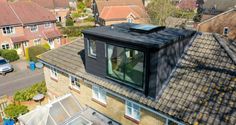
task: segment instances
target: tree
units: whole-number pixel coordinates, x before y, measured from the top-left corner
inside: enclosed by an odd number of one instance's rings
[[[203,12],[203,8],[204,0],[197,0],[196,2],[198,7],[197,10],[197,12],[193,19],[195,23],[196,22],[200,22],[202,17]]]
[[[7,106],[4,111],[7,117],[11,117],[9,118],[16,120],[19,115],[22,115],[28,112],[29,112],[28,107],[23,105],[22,105],[11,104]]]

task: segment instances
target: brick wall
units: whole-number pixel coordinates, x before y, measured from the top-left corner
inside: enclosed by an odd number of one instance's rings
[[[44,67],[44,73],[49,95],[50,95],[52,99],[54,96],[59,96],[63,95],[67,93],[73,93],[75,96],[79,101],[82,106],[86,106],[86,105],[91,107],[108,116],[124,125],[132,125],[137,124],[134,122],[124,117],[125,111],[125,100],[122,99],[108,93],[107,92],[106,105],[101,104],[97,102],[92,99],[92,85],[88,84],[82,80],[80,80],[80,91],[73,90],[69,89],[70,83],[68,74],[62,73],[63,72],[58,72],[58,79],[56,80],[50,77],[50,71],[49,67]],[[165,119],[163,119],[151,112],[145,109],[141,109],[141,118],[139,124],[140,125],[149,125],[147,124],[154,125],[164,125],[165,123]]]

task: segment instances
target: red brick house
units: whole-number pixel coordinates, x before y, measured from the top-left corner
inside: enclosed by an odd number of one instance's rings
[[[70,9],[69,0],[30,0],[40,5],[41,6],[46,8],[50,10],[55,16],[57,20],[57,22],[59,22],[63,25],[65,25],[65,23],[67,15],[71,14],[70,13]]]
[[[16,2],[12,3],[8,2],[0,2],[0,32],[0,49],[16,49],[18,53],[23,55],[25,54],[24,52],[25,48],[36,45],[47,43],[50,45],[51,49],[61,46],[64,42],[64,39],[62,39],[62,35],[55,25],[56,19],[52,13],[51,12],[35,3],[28,1],[19,1],[21,2]]]
[[[93,6],[92,6],[95,19],[95,23],[99,25],[109,25],[123,22],[138,23],[147,23],[148,21],[148,16],[145,10],[145,8],[142,0],[118,0],[120,1],[114,0],[94,0],[93,2]]]

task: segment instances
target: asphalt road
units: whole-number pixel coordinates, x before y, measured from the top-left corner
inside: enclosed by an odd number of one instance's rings
[[[38,70],[40,69],[33,71],[28,70],[30,69],[23,68],[21,67],[26,67],[22,61],[19,61],[13,64],[15,71],[11,73],[6,74],[6,76],[0,76],[0,96],[5,95],[9,95],[9,96],[13,95],[16,91],[30,86],[36,83],[36,82],[40,82],[44,80],[43,70],[42,69]]]

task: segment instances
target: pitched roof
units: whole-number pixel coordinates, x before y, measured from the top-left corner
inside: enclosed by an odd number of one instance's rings
[[[0,26],[11,25],[17,25],[21,24],[21,22],[17,17],[14,12],[11,8],[7,2],[0,2],[0,7],[1,5],[0,10],[0,14],[1,12],[0,17]]]
[[[19,2],[15,2],[10,4],[10,7],[11,5],[16,14],[24,24],[31,23],[41,22],[48,21],[55,21],[55,16],[48,10],[32,2],[28,1],[23,1]]]
[[[95,1],[99,12],[100,16],[104,17],[104,14],[102,13],[106,13],[105,15],[108,17],[105,17],[110,19],[113,18],[118,18],[122,17],[123,18],[128,16],[127,13],[130,12],[136,13],[137,16],[141,18],[147,18],[148,16],[145,10],[145,8],[142,2],[142,0],[118,0],[120,1],[114,0],[97,0]],[[119,12],[117,14],[117,11],[121,11]],[[110,12],[105,12],[105,11],[109,11]],[[126,11],[122,10],[125,9]]]
[[[43,7],[50,9],[63,8],[69,8],[69,0],[30,0],[38,4]]]
[[[62,36],[62,35],[58,29],[55,29],[51,30],[47,30],[42,32],[46,39],[51,38],[55,38],[61,36]]]
[[[205,9],[213,9],[211,8],[216,7],[216,10],[224,12],[222,11],[226,11],[230,9],[236,5],[236,1],[234,0],[206,0],[203,2],[205,2],[203,6]]]
[[[28,1],[20,1],[12,3],[6,2],[4,3],[0,3],[1,7],[0,8],[0,26],[13,25],[21,25],[30,23],[34,23],[50,21],[56,21],[56,19],[54,15],[51,12],[44,8],[32,2]]]
[[[196,0],[181,0],[179,4],[177,6],[182,9],[188,9],[193,10],[197,8]]]
[[[100,15],[100,18],[107,20],[116,19],[126,19],[131,13],[133,17],[134,15],[134,18],[140,18],[140,15],[135,12],[131,7],[127,6],[107,6],[105,7],[104,7]]]
[[[184,122],[190,124],[197,122],[204,124],[221,124],[234,125],[236,118],[235,108],[236,96],[236,80],[235,82],[236,74],[236,64],[228,54],[224,47],[220,43],[212,34],[197,34],[193,41],[180,60],[172,74],[168,80],[168,84],[161,95],[155,99],[147,97],[141,93],[129,88],[113,82],[90,74],[85,71],[83,62],[84,58],[84,42],[81,40],[74,42],[59,48],[45,53],[39,56],[41,61],[54,66],[59,69],[85,79],[85,82],[97,84],[112,92],[114,92],[122,96],[133,100],[141,104],[156,110],[162,113],[167,114],[173,118]]]

